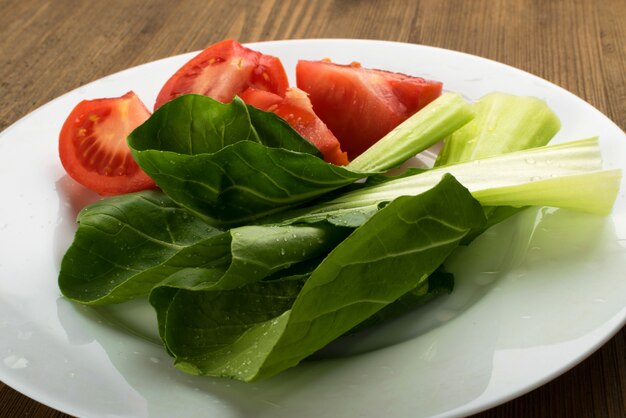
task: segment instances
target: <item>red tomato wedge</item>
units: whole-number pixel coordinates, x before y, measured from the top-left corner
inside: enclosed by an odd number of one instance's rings
[[[279,59],[250,49],[233,40],[224,40],[208,47],[180,68],[163,86],[157,98],[154,108],[156,109],[166,102],[180,95],[190,93],[205,95],[225,103],[230,102],[234,96],[240,94],[249,87],[274,93],[283,96],[289,84],[286,73]]]
[[[308,61],[300,60],[296,67],[297,86],[308,93],[315,112],[334,134],[350,159],[354,159],[398,125],[441,94],[442,83],[408,75],[380,70],[363,68],[360,64],[340,65],[326,60],[320,61]]]
[[[62,164],[68,174],[80,184],[102,195],[117,195],[156,187],[154,181],[142,171],[133,158],[126,141],[127,136],[150,116],[150,112],[135,93],[131,91],[120,97],[81,101],[72,111],[62,127],[59,138],[59,153]]]
[[[284,97],[265,91],[249,88],[240,95],[245,102],[262,110],[273,112],[288,122],[292,128],[318,148],[326,161],[336,165],[344,165],[348,163],[347,154],[342,151],[338,140],[323,122],[317,116],[306,93],[296,88],[288,88]]]

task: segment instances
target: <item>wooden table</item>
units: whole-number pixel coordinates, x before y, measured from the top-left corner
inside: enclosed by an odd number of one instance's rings
[[[611,118],[623,129],[626,124],[626,2],[622,0],[589,1],[473,0],[461,1],[431,0],[415,1],[331,0],[203,1],[131,0],[95,1],[47,0],[0,0],[0,85],[2,101],[0,108],[0,131],[46,102],[85,83],[138,64],[173,55],[201,49],[212,42],[229,37],[245,42],[297,38],[358,38],[392,40],[435,46],[479,55],[526,70],[561,86],[586,100]],[[622,329],[611,341],[577,367],[544,386],[510,402],[478,415],[484,417],[626,417],[626,330]],[[35,402],[0,383],[0,416],[62,417],[66,415]]]

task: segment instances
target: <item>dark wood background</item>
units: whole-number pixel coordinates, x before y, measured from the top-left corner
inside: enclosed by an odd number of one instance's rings
[[[623,129],[626,125],[626,0],[424,0],[420,1],[328,0],[275,0],[257,1],[235,0],[188,1],[146,0],[84,1],[73,0],[25,1],[0,0],[0,131],[46,102],[85,83],[138,64],[203,48],[209,44],[227,37],[244,42],[300,38],[357,38],[399,41],[442,47],[487,57],[528,71],[559,85],[581,97],[606,114]],[[577,367],[551,382],[519,398],[478,415],[478,417],[626,417],[626,330],[622,329],[611,341]],[[68,417],[20,394],[0,382],[0,417]]]

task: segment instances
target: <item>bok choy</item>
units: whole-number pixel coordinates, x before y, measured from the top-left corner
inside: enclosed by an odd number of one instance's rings
[[[182,96],[162,106],[128,138],[137,163],[156,181],[162,191],[147,191],[104,199],[83,209],[78,218],[78,231],[62,262],[58,285],[65,296],[82,304],[113,304],[148,295],[157,317],[160,338],[179,369],[194,374],[220,376],[249,381],[269,377],[295,365],[335,339],[401,313],[453,288],[453,277],[442,268],[447,258],[457,247],[495,221],[493,209],[505,206],[549,205],[600,214],[609,213],[619,190],[620,171],[602,169],[597,138],[546,146],[560,125],[557,118],[542,101],[496,94],[471,104],[455,94],[445,93],[344,168],[323,162],[316,149],[276,116],[245,105],[238,98],[226,106],[203,96]],[[407,172],[395,178],[380,175],[442,139],[445,143],[435,168]]]

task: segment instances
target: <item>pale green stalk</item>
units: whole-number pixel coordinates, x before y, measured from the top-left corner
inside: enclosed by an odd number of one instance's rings
[[[546,102],[535,97],[517,96],[499,92],[494,92],[484,96],[472,105],[475,111],[476,117],[444,140],[444,145],[437,157],[436,166],[440,166],[469,161],[546,145],[560,129],[560,122],[557,116],[549,107]]]
[[[454,93],[445,93],[409,118],[390,132],[366,151],[351,162],[347,167],[355,171],[369,173],[384,172],[403,163],[408,159],[423,151],[454,132],[470,121],[474,116],[472,106],[459,95]]]
[[[567,143],[531,149],[470,162],[441,167],[344,194],[330,201],[285,217],[291,221],[313,222],[357,210],[369,213],[379,205],[401,196],[420,194],[437,184],[444,174],[450,173],[462,184],[484,205],[508,205],[517,207],[531,205],[548,205],[605,215],[610,212],[618,193],[621,176],[621,170],[602,170],[600,153],[597,137]]]

